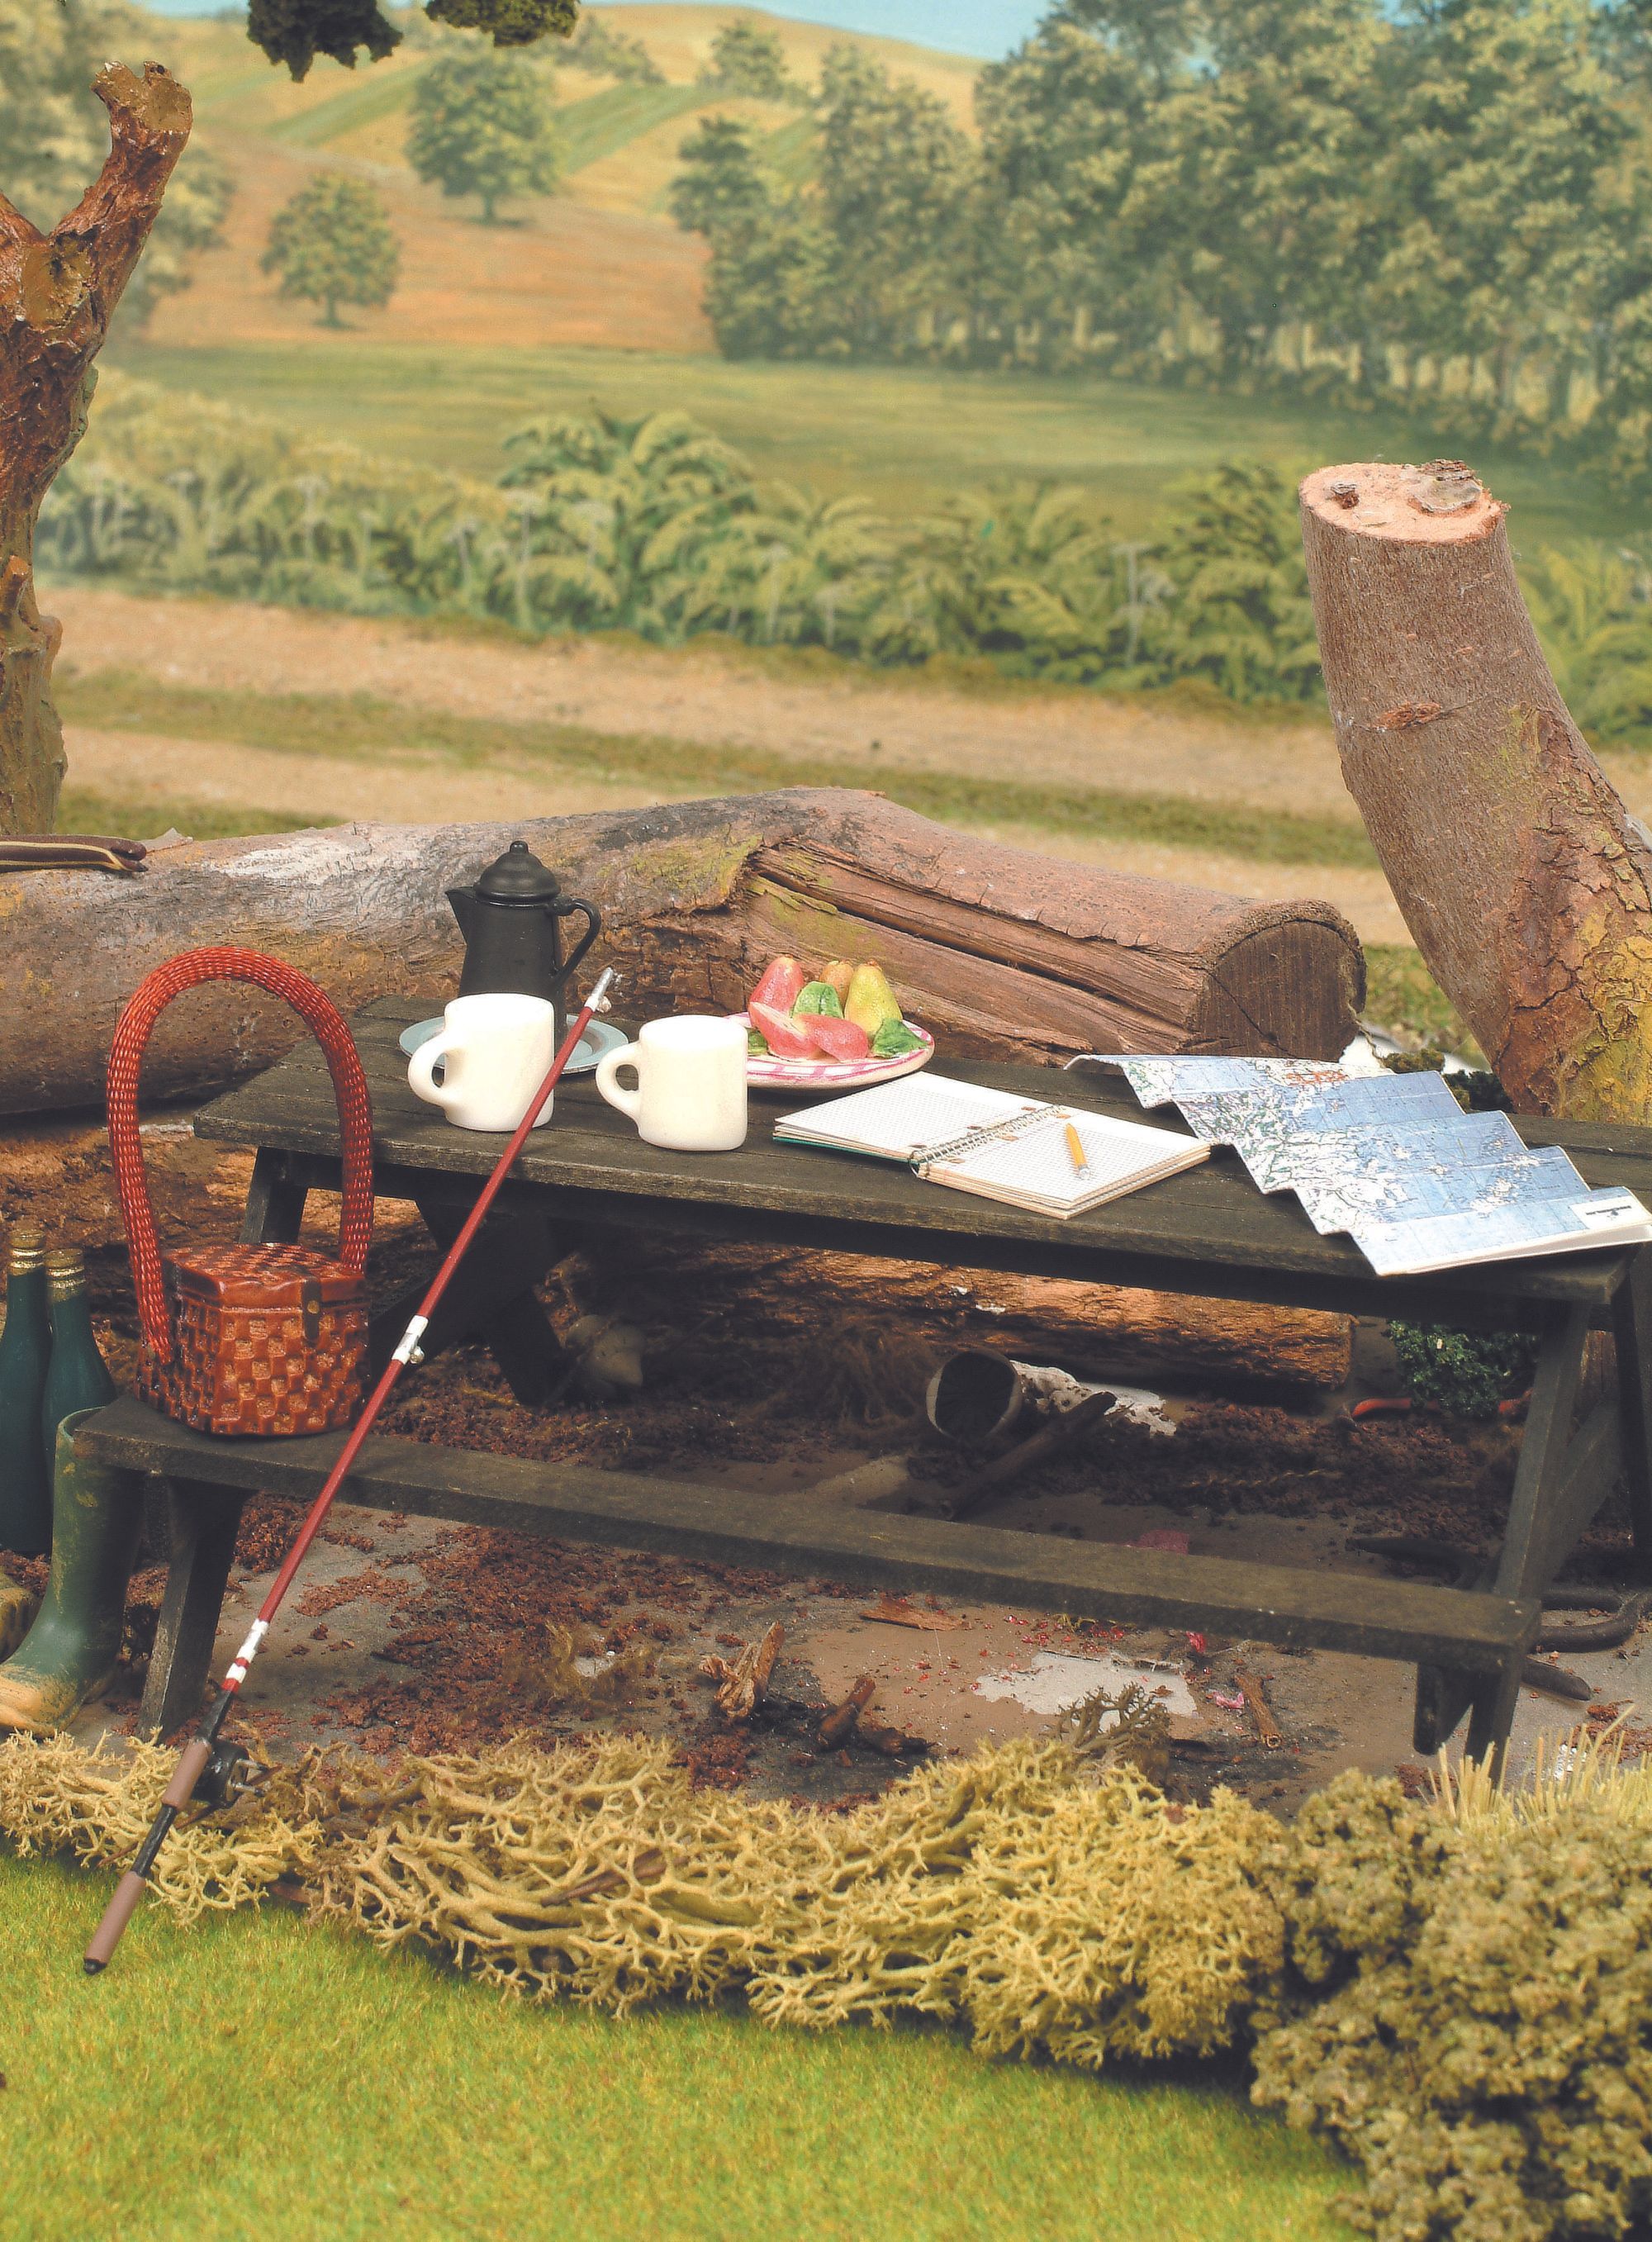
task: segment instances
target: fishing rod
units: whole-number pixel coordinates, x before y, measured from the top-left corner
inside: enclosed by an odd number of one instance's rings
[[[144,1841],[116,1890],[83,1957],[85,1974],[95,1977],[105,1968],[141,1898],[157,1859],[178,1815],[190,1802],[214,1756],[220,1731],[307,1551],[402,1370],[424,1359],[420,1342],[439,1303],[595,1011],[607,1009],[607,992],[614,977],[611,970],[603,971],[557,1051],[548,1071],[433,1279],[312,1506],[194,1738],[185,1747]]]

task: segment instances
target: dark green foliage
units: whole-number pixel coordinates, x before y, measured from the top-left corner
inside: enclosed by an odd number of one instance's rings
[[[1282,2024],[1263,2034],[1255,2054],[1256,2098],[1330,2140],[1364,2165],[1368,2192],[1349,2213],[1383,2242],[1561,2242],[1561,2238],[1624,2237],[1652,2212],[1652,1852],[1647,1830],[1602,1790],[1561,1804],[1554,1812],[1460,1829],[1401,1798],[1397,1785],[1350,1773],[1311,1801],[1284,1847],[1277,1892],[1286,1910],[1287,1967]]]
[[[381,15],[374,0],[248,0],[247,36],[275,63],[286,64],[294,80],[304,79],[318,53],[353,69],[358,48],[365,48],[371,60],[382,59],[399,44],[403,35]]]
[[[426,0],[426,15],[457,28],[479,30],[490,34],[496,46],[526,45],[550,35],[567,39],[572,35],[579,13],[579,0]]]
[[[1415,1325],[1396,1320],[1389,1325],[1389,1336],[1414,1396],[1420,1401],[1436,1403],[1451,1415],[1476,1419],[1494,1417],[1500,1400],[1523,1391],[1530,1381],[1535,1358],[1534,1342],[1518,1333],[1465,1332],[1449,1327]]]

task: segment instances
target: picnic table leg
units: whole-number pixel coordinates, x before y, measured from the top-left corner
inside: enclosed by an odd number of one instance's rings
[[[1498,1557],[1469,1586],[1518,1599],[1540,1597],[1570,1545],[1555,1546],[1564,1522],[1552,1514],[1565,1481],[1572,1421],[1589,1330],[1588,1312],[1571,1310],[1553,1324],[1542,1340],[1535,1369],[1505,1536]],[[1469,1749],[1479,1757],[1490,1749],[1500,1765],[1518,1695],[1518,1665],[1492,1681],[1439,1666],[1419,1667],[1413,1742],[1417,1751],[1432,1754],[1446,1742],[1466,1711],[1472,1710]]]
[[[1629,1276],[1615,1305],[1614,1326],[1622,1457],[1638,1575],[1642,1581],[1652,1579],[1652,1252],[1643,1251],[1635,1255]]]
[[[138,1733],[152,1736],[167,1735],[198,1714],[203,1693],[211,1676],[212,1656],[245,1498],[206,1483],[170,1478],[165,1481],[171,1553],[166,1585],[138,1717]]]
[[[285,1153],[261,1148],[257,1153],[244,1213],[241,1232],[241,1242],[256,1244],[295,1243],[299,1237],[307,1198],[307,1187],[292,1181]]]
[[[565,1384],[568,1359],[533,1290],[557,1257],[557,1245],[547,1218],[518,1209],[507,1215],[492,1215],[485,1221],[452,1282],[423,1344],[428,1355],[476,1331],[484,1339],[518,1403],[544,1409],[554,1400]],[[445,1249],[453,1241],[469,1212],[470,1201],[457,1205],[445,1197],[424,1196],[415,1200],[420,1214],[438,1245]]]

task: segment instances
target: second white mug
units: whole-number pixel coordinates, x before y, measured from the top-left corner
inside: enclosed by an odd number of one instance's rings
[[[661,1147],[693,1151],[727,1151],[741,1146],[747,1132],[747,1028],[740,1019],[715,1016],[682,1015],[648,1023],[640,1029],[635,1041],[603,1057],[595,1070],[595,1085],[605,1100],[635,1121],[642,1140]],[[615,1079],[620,1068],[635,1068],[639,1078],[636,1091],[623,1090]]]
[[[456,999],[446,1005],[442,1030],[415,1050],[408,1068],[409,1085],[418,1098],[442,1107],[448,1121],[464,1129],[495,1132],[510,1131],[519,1124],[555,1056],[555,1012],[550,1002],[527,995],[489,992]],[[554,1098],[547,1097],[534,1124],[538,1128],[550,1119]],[[433,1073],[438,1063],[444,1066],[444,1080],[438,1085]]]

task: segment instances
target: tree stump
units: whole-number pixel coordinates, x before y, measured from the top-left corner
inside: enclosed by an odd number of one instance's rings
[[[0,194],[0,833],[45,833],[52,829],[64,767],[61,727],[49,695],[62,628],[38,610],[33,581],[33,540],[39,508],[50,483],[82,436],[95,378],[93,360],[160,206],[164,188],[190,133],[192,110],[188,94],[158,64],[147,64],[141,78],[122,64],[110,64],[93,84],[109,115],[112,146],[97,179],[73,211],[44,235]]]
[[[1458,461],[1418,467],[1367,463],[1326,468],[1306,478],[1300,493],[1306,552],[1321,657],[1343,770],[1405,918],[1429,968],[1468,1023],[1517,1110],[1556,1116],[1647,1121],[1652,1088],[1652,849],[1583,741],[1552,680],[1517,586],[1501,505]]]

